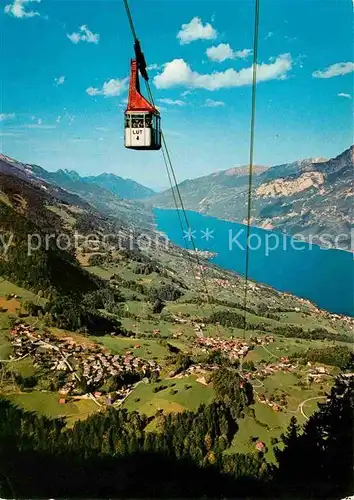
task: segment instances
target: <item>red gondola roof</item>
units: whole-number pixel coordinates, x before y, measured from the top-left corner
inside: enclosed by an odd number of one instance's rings
[[[155,114],[159,115],[159,111],[141,95],[140,91],[140,87],[137,62],[134,58],[131,61],[131,70],[129,90],[128,101],[126,112],[133,111],[149,111]]]

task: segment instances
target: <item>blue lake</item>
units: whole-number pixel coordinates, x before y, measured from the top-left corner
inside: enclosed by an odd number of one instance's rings
[[[249,274],[250,279],[267,284],[281,291],[287,292],[311,300],[320,307],[332,312],[354,316],[353,293],[354,262],[352,253],[334,249],[326,249],[301,241],[297,241],[281,233],[251,227]],[[196,248],[213,252],[218,255],[210,261],[221,267],[245,275],[247,226],[238,223],[221,220],[215,217],[205,216],[193,211],[187,211],[188,222],[192,232],[188,234],[182,233],[177,210],[154,209],[155,221],[158,230],[164,233],[174,244],[192,249],[191,236],[193,235]]]

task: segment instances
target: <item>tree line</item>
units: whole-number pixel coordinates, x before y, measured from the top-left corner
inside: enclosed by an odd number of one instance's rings
[[[151,418],[122,409],[112,409],[93,415],[86,420],[76,422],[73,428],[66,428],[62,419],[51,420],[13,407],[8,401],[0,400],[0,489],[2,496],[14,498],[45,497],[110,498],[114,497],[159,498],[173,497],[194,498],[202,496],[206,498],[244,497],[261,498],[340,498],[351,493],[352,485],[354,410],[353,379],[342,378],[338,380],[328,399],[308,421],[301,433],[294,418],[287,432],[281,436],[282,446],[275,449],[277,466],[268,465],[262,453],[240,454],[225,454],[238,429],[238,420],[247,409],[247,397],[239,383],[237,374],[230,369],[229,374],[221,371],[215,378],[217,398],[211,405],[202,405],[195,411],[164,415],[160,411],[156,415],[159,430],[152,432],[146,430]]]
[[[311,330],[305,330],[299,326],[291,325],[285,325],[283,326],[278,326],[272,329],[273,333],[280,335],[284,337],[293,338],[298,338],[312,340],[323,340],[340,341],[344,342],[353,343],[354,341],[354,337],[339,333],[333,333],[324,328],[319,327]]]
[[[292,360],[300,360],[304,363],[311,362],[315,362],[337,367],[343,370],[354,370],[354,355],[352,350],[345,346],[335,345],[337,346],[329,346],[322,348],[310,348],[305,351],[294,353],[291,357]]]

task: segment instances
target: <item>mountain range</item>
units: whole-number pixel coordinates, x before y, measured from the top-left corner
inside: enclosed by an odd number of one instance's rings
[[[255,226],[271,230],[277,230],[307,239],[324,246],[332,245],[347,250],[351,249],[351,231],[353,219],[353,164],[354,146],[352,146],[335,158],[311,158],[269,167],[258,165],[253,168],[251,223]],[[173,196],[170,189],[159,193],[132,180],[122,178],[112,173],[103,173],[97,176],[81,177],[77,172],[61,169],[55,172],[49,172],[37,165],[25,164],[0,154],[0,173],[9,173],[14,167],[18,176],[36,183],[43,189],[65,189],[66,195],[76,196],[107,216],[117,217],[137,227],[151,228],[154,222],[152,209],[156,207],[161,208],[175,208]],[[249,166],[244,166],[216,172],[203,177],[185,180],[178,184],[185,208],[222,219],[246,223],[249,185]]]
[[[234,491],[253,498],[285,498],[296,491],[296,498],[322,498],[324,489],[330,492],[325,498],[343,498],[349,487],[332,496],[333,486],[341,473],[351,479],[353,408],[346,393],[353,370],[352,337],[354,319],[330,313],[305,300],[244,278],[214,265],[202,256],[165,242],[151,227],[151,246],[140,239],[141,216],[133,210],[145,206],[136,201],[122,200],[101,186],[84,181],[73,172],[60,171],[51,184],[44,170],[3,156],[0,160],[0,362],[0,488],[3,498],[72,498],[86,496],[92,498],[234,498]],[[298,494],[299,466],[305,455],[311,458],[303,466],[307,494]],[[331,388],[340,370],[344,376],[338,381],[338,399]],[[328,400],[317,413],[310,401]],[[288,447],[281,456],[281,446],[288,446],[290,436],[295,446],[291,456]],[[279,495],[279,476],[284,473],[284,494]],[[327,175],[335,175],[338,165],[332,164]],[[99,199],[110,195],[109,204]],[[257,177],[269,171],[260,168]],[[290,471],[294,481],[289,489]]]
[[[126,277],[120,282],[121,288],[139,302],[139,294],[145,293],[143,282],[151,287],[159,285],[177,288],[184,293],[189,290],[188,300],[192,305],[197,300],[207,301],[209,292],[217,296],[220,280],[232,280],[234,284],[228,300],[232,298],[232,307],[242,307],[244,284],[244,279],[231,272],[217,267],[205,260],[205,256],[196,256],[159,238],[152,225],[148,228],[141,226],[141,220],[132,222],[129,210],[122,218],[120,214],[108,215],[106,210],[101,211],[87,201],[87,193],[82,187],[83,197],[45,179],[46,171],[37,166],[28,165],[2,155],[0,159],[0,280],[3,288],[4,278],[36,293],[40,290],[47,290],[49,295],[75,296],[75,302],[82,293],[96,292],[106,287],[102,279],[107,280],[107,272],[99,269],[96,276],[95,266],[109,266],[111,278],[115,274],[112,266]],[[291,295],[279,292],[265,285],[252,285],[249,295],[252,311],[262,302],[271,308],[276,296],[278,307],[300,309],[305,304],[311,314],[317,315],[319,310],[315,305]],[[208,292],[205,296],[195,274],[200,265],[199,258],[208,271]],[[79,185],[95,186],[77,179],[75,173],[59,171],[55,178],[62,184],[71,178],[76,191]],[[151,247],[141,249],[139,240],[141,234],[151,238]],[[105,326],[104,318],[99,311],[95,314],[100,322]],[[222,309],[228,303],[226,299],[220,303]],[[144,273],[157,276],[141,278]],[[96,186],[97,192],[104,189]]]
[[[152,214],[139,200],[152,195],[154,191],[129,179],[124,179],[113,174],[102,174],[96,177],[81,177],[77,172],[60,169],[55,172],[50,172],[37,165],[23,163],[0,153],[0,173],[15,175],[20,178],[35,184],[45,190],[54,191],[64,190],[67,196],[72,195],[83,200],[102,213],[125,221],[130,224],[144,228],[152,226],[153,222]]]
[[[337,236],[336,246],[345,249],[350,249],[351,242],[350,235],[353,218],[353,161],[354,147],[352,146],[334,159],[312,158],[279,165],[268,168],[260,166],[254,168],[252,187],[252,200],[251,221],[252,225],[267,229],[280,230],[291,235],[299,235],[323,246],[330,245]],[[238,167],[199,178],[186,180],[180,183],[179,187],[185,208],[223,219],[246,223],[249,178],[248,177],[248,167]],[[162,208],[174,208],[173,198],[170,190],[152,196],[148,201],[152,206]]]
[[[123,178],[111,173],[103,173],[97,176],[83,177],[82,180],[89,183],[95,184],[111,192],[120,198],[125,199],[136,200],[148,198],[154,195],[155,191],[136,182],[130,179],[123,179]]]

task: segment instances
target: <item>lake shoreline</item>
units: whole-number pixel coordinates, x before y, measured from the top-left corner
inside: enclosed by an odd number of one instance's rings
[[[350,249],[340,247],[322,246],[319,244],[309,240],[305,238],[302,239],[294,237],[297,235],[293,235],[282,231],[276,228],[269,228],[256,225],[250,225],[251,229],[259,229],[271,233],[275,233],[280,235],[284,235],[289,238],[295,239],[296,241],[301,242],[318,247],[322,250],[331,250],[342,251],[353,255],[354,260],[354,248]],[[197,210],[185,209],[185,213],[194,213],[198,214],[203,217],[213,218],[221,221],[239,225],[247,228],[247,223],[236,221],[238,220],[220,218],[214,215],[209,215]],[[169,210],[182,211],[182,208],[164,208],[156,206],[157,207],[153,207],[153,214],[155,209],[169,211]],[[156,229],[158,224],[154,223],[154,225]]]
[[[354,289],[350,279],[353,272],[353,264],[352,253],[341,249],[326,248],[301,240],[293,240],[291,236],[283,233],[252,226],[251,231],[252,239],[260,242],[259,248],[253,248],[250,241],[250,265],[249,280],[274,288],[280,292],[287,293],[308,300],[318,307],[332,313],[354,317],[354,310],[351,298]],[[243,247],[239,243],[246,243],[247,226],[233,221],[227,221],[192,211],[186,211],[192,229],[194,245],[200,250],[210,252],[217,255],[209,260],[212,264],[241,276],[245,275],[244,268],[247,245]],[[185,232],[182,238],[180,226],[176,223],[178,213],[175,209],[154,209],[154,216],[157,230],[167,236],[170,241],[183,249],[190,247],[192,236]],[[279,247],[267,251],[266,244],[274,240],[280,240]],[[230,235],[241,234],[239,241],[229,247],[231,239]]]

